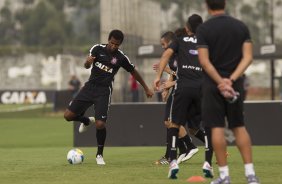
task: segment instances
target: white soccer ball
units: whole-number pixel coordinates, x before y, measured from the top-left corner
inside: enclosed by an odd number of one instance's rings
[[[71,164],[81,164],[83,162],[84,158],[83,152],[79,149],[77,148],[73,148],[75,149],[72,149],[68,152],[67,157],[67,161]]]

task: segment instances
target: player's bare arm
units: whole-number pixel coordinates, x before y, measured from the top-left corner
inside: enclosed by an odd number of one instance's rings
[[[223,96],[226,98],[230,98],[230,97],[234,96],[235,92],[233,88],[232,87],[232,83],[230,79],[224,78],[221,77],[215,68],[211,63],[209,59],[209,52],[207,48],[198,48],[198,53],[199,61],[202,67],[209,76],[218,84],[218,88]]]
[[[252,62],[253,60],[253,47],[252,42],[248,41],[249,42],[244,42],[243,46],[242,47],[242,53],[243,55],[241,60],[239,64],[235,70],[231,75],[230,78],[232,81],[236,81],[240,76],[242,76],[245,71]]]
[[[167,65],[171,56],[173,55],[174,51],[172,49],[168,48],[169,49],[166,49],[162,55],[162,56],[160,60],[159,67],[159,72],[158,70],[157,75],[154,81],[154,88],[155,90],[159,90],[160,86],[160,79],[164,70],[164,69]]]
[[[169,75],[169,76],[168,80],[162,83],[161,85],[161,89],[166,90],[168,90],[176,84],[176,81],[173,80],[173,74]]]
[[[170,69],[169,67],[165,67],[164,71],[169,74],[171,74],[175,75],[175,72]],[[154,65],[153,63],[153,70],[157,72],[159,71],[159,63],[155,63]]]
[[[145,92],[147,97],[150,98],[152,97],[154,93],[153,90],[150,89],[144,81],[140,74],[139,73],[135,68],[131,73],[134,78],[141,84]]]
[[[84,62],[84,67],[87,69],[89,69],[94,61],[95,59],[96,58],[92,56],[88,56],[86,59],[85,64]]]

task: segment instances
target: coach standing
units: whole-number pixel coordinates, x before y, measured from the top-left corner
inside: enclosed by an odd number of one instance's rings
[[[225,0],[206,0],[209,13],[212,17],[199,27],[197,31],[198,47],[198,54],[200,62],[204,71],[204,77],[202,107],[202,113],[204,125],[212,129],[212,142],[219,168],[220,177],[210,183],[213,184],[230,184],[230,179],[226,156],[226,148],[227,144],[224,135],[225,117],[227,118],[229,127],[233,132],[236,138],[236,144],[240,152],[245,165],[245,175],[249,184],[260,184],[255,174],[252,158],[251,140],[244,124],[243,105],[243,98],[237,94],[243,94],[243,84],[242,75],[252,61],[252,44],[250,34],[246,25],[242,22],[232,17],[225,14]],[[235,99],[231,103],[230,99]]]

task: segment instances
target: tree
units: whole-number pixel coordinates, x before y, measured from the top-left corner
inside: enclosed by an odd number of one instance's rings
[[[24,44],[33,46],[38,45],[48,46],[57,45],[63,46],[64,44],[68,43],[68,38],[70,38],[72,33],[70,24],[66,20],[63,12],[57,9],[59,7],[55,7],[54,4],[43,1],[40,1],[34,9],[29,11],[23,11],[24,18],[20,20],[23,24],[22,33],[22,39]]]
[[[1,18],[0,27],[0,41],[1,45],[7,45],[15,43],[17,40],[17,32],[15,29],[15,24],[13,18],[12,13],[9,7],[10,5],[8,1],[6,1],[4,6],[3,7],[0,11]]]
[[[240,9],[240,12],[244,21],[248,26],[252,35],[252,40],[253,40],[255,44],[269,44],[271,41],[271,29],[273,17],[273,10],[271,7],[271,1],[259,0],[253,2],[253,5],[247,4],[243,4]],[[273,8],[277,9],[281,9],[282,1],[280,0],[272,0],[273,4]],[[281,40],[276,39],[275,42],[280,42]],[[273,25],[275,30],[276,25],[275,24],[276,20]]]
[[[168,0],[152,0],[159,3],[160,3],[161,7],[164,11],[168,11],[171,8],[173,4],[176,5],[177,5],[177,9],[174,12],[175,17],[175,21],[170,23],[169,27],[178,28],[181,26],[184,26],[184,23],[188,20],[186,20],[191,11],[191,10],[200,9],[200,8],[202,4],[197,1],[193,0],[176,0],[172,1]]]

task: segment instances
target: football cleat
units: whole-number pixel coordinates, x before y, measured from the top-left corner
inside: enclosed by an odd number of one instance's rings
[[[199,150],[198,148],[193,148],[195,149],[191,149],[188,153],[186,153],[185,157],[180,161],[183,162],[184,162],[192,158]]]
[[[180,154],[177,160],[177,164],[180,164],[186,155],[186,153],[181,153],[183,154]]]
[[[205,161],[202,168],[203,169],[203,173],[206,178],[213,178],[214,175],[213,170],[213,169],[207,161]]]
[[[105,163],[102,155],[97,155],[96,158],[97,165],[104,165],[107,163]]]
[[[157,165],[165,165],[169,164],[169,160],[164,156],[162,157],[154,163]]]
[[[179,170],[179,167],[176,160],[172,160],[170,164],[169,169],[168,178],[171,179],[177,179],[177,176],[176,176]]]
[[[231,184],[230,179],[229,175],[228,177],[227,175],[226,177],[222,179],[222,178],[219,177],[219,178],[211,182],[210,184]]]
[[[249,175],[246,177],[248,184],[259,184],[259,182],[258,178],[254,175]]]
[[[87,130],[90,125],[95,123],[95,118],[93,117],[89,117],[90,122],[88,123],[90,124],[86,125],[83,123],[81,123],[79,129],[79,133],[83,133],[83,132],[87,131]]]

